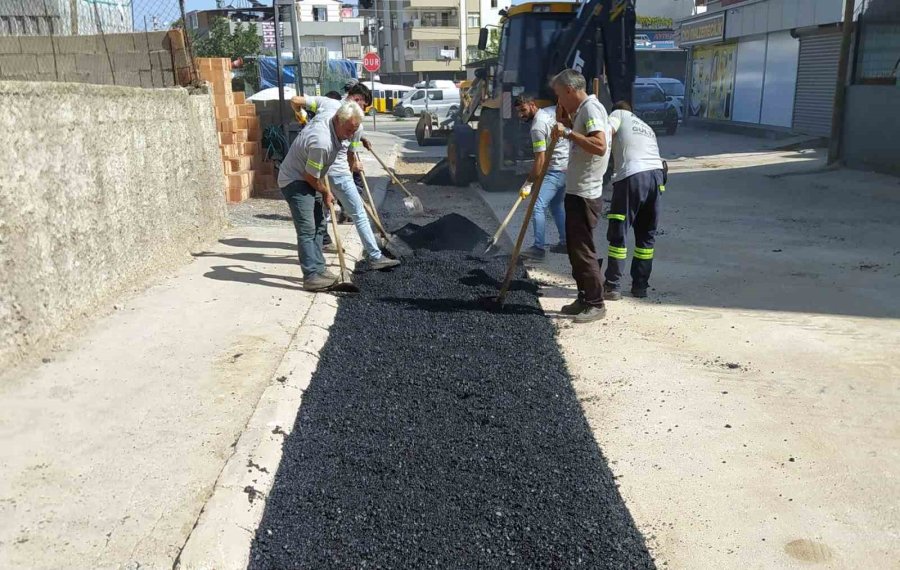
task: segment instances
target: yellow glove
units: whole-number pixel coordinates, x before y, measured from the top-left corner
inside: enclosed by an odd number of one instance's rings
[[[533,184],[532,182],[527,182],[520,188],[520,198],[525,199],[529,197],[531,193]]]
[[[295,117],[297,121],[300,125],[306,125],[308,122],[308,115],[305,109],[302,108],[298,109],[295,108]]]

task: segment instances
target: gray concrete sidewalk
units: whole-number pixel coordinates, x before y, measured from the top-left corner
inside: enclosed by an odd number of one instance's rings
[[[900,471],[900,424],[899,420],[900,336],[900,179],[852,170],[824,171],[821,151],[777,151],[769,141],[687,129],[675,137],[660,137],[663,154],[672,159],[655,257],[650,299],[609,302],[606,321],[586,326],[573,325],[555,312],[576,295],[566,256],[550,254],[545,262],[529,266],[532,276],[544,283],[542,306],[558,323],[560,347],[575,378],[575,387],[596,439],[609,459],[631,513],[650,542],[658,564],[674,568],[797,568],[816,563],[821,568],[893,568],[900,543],[900,488],[894,475]],[[482,195],[501,219],[515,199],[511,193]],[[602,258],[606,256],[605,221],[596,232]],[[513,240],[522,222],[519,214],[508,231]]]
[[[236,223],[218,242],[197,253],[193,262],[121,300],[66,342],[66,349],[46,354],[42,365],[6,371],[0,379],[0,568],[171,568],[267,386],[279,382],[277,372],[302,323],[317,312],[317,305],[333,303],[328,295],[304,293],[296,253],[296,241],[287,206],[281,201],[252,200],[231,210]],[[373,189],[382,197],[387,179],[370,157],[366,163]],[[375,133],[371,138],[384,157],[392,161],[395,136]],[[342,226],[352,263],[360,248],[351,225]],[[327,328],[329,322],[319,319],[316,326]]]

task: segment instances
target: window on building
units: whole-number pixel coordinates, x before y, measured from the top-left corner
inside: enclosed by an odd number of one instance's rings
[[[469,23],[467,24],[469,28],[481,28],[480,19],[480,14],[469,14],[467,18]]]
[[[449,12],[442,12],[441,15],[441,26],[444,27],[449,27],[450,25],[450,16]]]
[[[317,22],[324,22],[328,21],[327,6],[313,6],[313,20]]]
[[[358,36],[343,36],[342,39],[343,57],[349,59],[357,59],[361,57],[361,51],[360,40]]]
[[[424,12],[422,19],[422,26],[429,26],[433,27],[437,26],[437,12]]]
[[[497,8],[498,6],[498,1],[496,0],[491,0],[491,4],[490,2],[491,8]]]

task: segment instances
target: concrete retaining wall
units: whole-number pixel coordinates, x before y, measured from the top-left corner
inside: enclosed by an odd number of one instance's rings
[[[117,292],[147,276],[184,262],[192,249],[215,238],[226,223],[223,174],[210,95],[190,95],[182,88],[153,90],[80,84],[0,82],[0,146],[6,154],[0,164],[0,368],[14,362]]]
[[[171,36],[166,32],[107,34],[104,38],[98,35],[52,37],[48,36],[26,36],[0,37],[0,79],[30,81],[58,81],[118,85],[138,87],[170,87],[176,84]]]
[[[900,157],[895,140],[896,134],[900,129],[900,86],[854,85],[848,87],[842,142],[844,158],[849,167],[900,175]]]

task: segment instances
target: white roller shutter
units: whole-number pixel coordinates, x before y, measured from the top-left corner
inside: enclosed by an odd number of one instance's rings
[[[841,43],[841,33],[827,33],[800,37],[800,49],[793,119],[793,129],[798,132],[818,136],[829,136],[831,129],[831,123],[837,76],[837,72]]]

